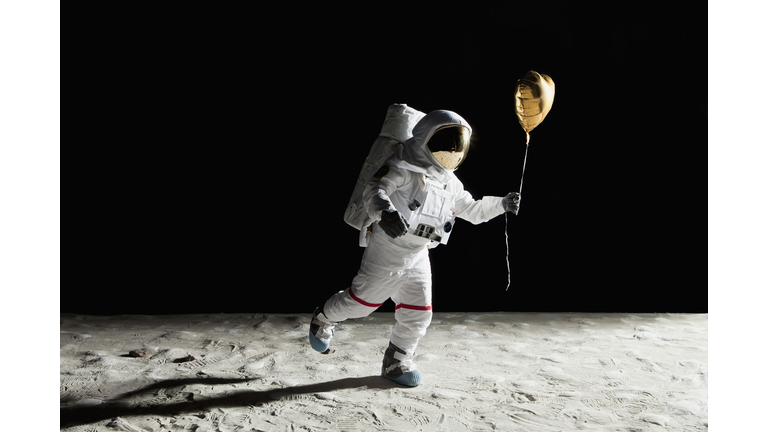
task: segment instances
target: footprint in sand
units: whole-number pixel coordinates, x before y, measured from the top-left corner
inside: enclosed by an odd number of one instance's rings
[[[551,362],[560,363],[564,363],[568,362],[568,358],[564,356],[556,354],[551,354],[546,356],[542,356],[542,360],[547,360]]]
[[[200,335],[191,332],[185,331],[171,331],[164,334],[160,337],[167,338],[185,340],[200,340]]]
[[[682,400],[684,401],[679,401],[668,403],[668,410],[670,414],[677,415],[694,415],[698,414],[701,410],[699,404],[694,401],[686,400]]]
[[[701,368],[703,364],[699,361],[697,360],[692,359],[688,360],[682,360],[677,363],[681,366],[689,368],[697,368],[697,369]]]
[[[553,366],[545,365],[539,369],[539,373],[544,375],[552,379],[563,381],[569,381],[571,378],[571,376],[565,373],[561,368]]]
[[[639,418],[643,421],[650,423],[656,424],[662,426],[666,426],[669,421],[670,423],[670,419],[666,417],[660,415],[654,414],[647,414]]]
[[[513,392],[512,392],[511,396],[515,399],[516,402],[521,403],[527,403],[534,402],[538,399],[535,396],[524,392],[517,391]]]
[[[582,324],[582,325],[595,326],[596,324],[595,322],[582,318],[574,317],[576,318],[571,318],[569,321],[573,323]]]
[[[475,338],[480,336],[480,334],[476,332],[471,331],[467,331],[467,326],[461,325],[456,325],[451,327],[451,333],[457,337],[464,339],[467,338]]]
[[[653,359],[646,357],[636,357],[636,359],[645,364],[640,368],[643,370],[651,371],[655,372],[660,373],[664,371]]]
[[[335,365],[323,364],[314,364],[307,366],[307,369],[314,371],[327,372],[335,369]]]

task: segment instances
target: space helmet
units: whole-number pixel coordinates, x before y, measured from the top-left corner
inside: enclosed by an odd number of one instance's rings
[[[460,124],[449,124],[439,127],[435,131],[426,143],[427,148],[437,162],[446,169],[452,171],[456,169],[466,158],[469,150],[471,131],[468,127]]]

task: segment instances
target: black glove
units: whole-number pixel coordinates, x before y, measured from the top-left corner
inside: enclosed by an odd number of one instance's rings
[[[388,235],[393,238],[396,238],[405,235],[409,226],[405,219],[397,210],[389,209],[382,210],[381,220],[379,221],[379,225],[384,231]]]
[[[511,212],[516,215],[518,214],[520,203],[521,195],[517,192],[513,192],[504,197],[502,203],[504,207],[506,212]]]

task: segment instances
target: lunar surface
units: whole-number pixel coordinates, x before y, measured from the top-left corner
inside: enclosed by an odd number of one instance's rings
[[[60,321],[60,429],[66,431],[575,431],[704,431],[708,429],[708,314],[482,313],[436,313],[414,359],[425,382],[416,388],[404,387],[378,376],[395,315],[383,312],[339,324],[332,342],[334,353],[322,354],[311,349],[307,337],[311,312],[305,314],[226,314],[105,316],[62,314]]]

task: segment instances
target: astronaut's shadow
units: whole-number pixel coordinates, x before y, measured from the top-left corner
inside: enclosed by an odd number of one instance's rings
[[[187,400],[138,406],[128,406],[127,399],[144,394],[152,394],[159,390],[195,384],[208,385],[245,383],[254,379],[204,378],[191,378],[164,380],[125,394],[95,406],[72,406],[60,408],[60,427],[71,427],[95,422],[120,416],[135,415],[157,415],[170,416],[188,413],[198,414],[214,408],[227,408],[265,405],[293,395],[331,392],[339,390],[364,387],[376,389],[406,388],[375,374],[367,377],[347,378],[320,383],[304,385],[261,391],[251,391],[242,388],[223,396],[206,398],[196,401],[192,393],[188,394]]]

